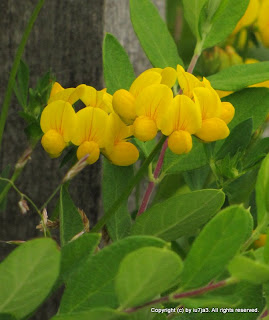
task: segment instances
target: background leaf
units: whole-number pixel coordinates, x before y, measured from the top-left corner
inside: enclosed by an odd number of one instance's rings
[[[60,265],[60,253],[56,247],[56,243],[50,239],[43,238],[29,241],[16,248],[0,265],[0,281],[1,285],[0,296],[0,312],[6,313],[10,313],[20,319],[24,318],[36,309],[48,295],[58,276]]]
[[[112,309],[106,308],[96,308],[96,309],[74,313],[61,315],[57,315],[50,320],[125,320],[129,319],[128,315],[124,314]]]
[[[192,288],[205,285],[212,280],[218,275],[224,271],[226,266],[237,252],[241,246],[251,234],[253,221],[248,211],[239,206],[232,206],[222,211],[209,222],[195,240],[184,263],[184,267],[181,278],[182,280],[182,286],[185,288]]]
[[[228,68],[224,69],[217,73],[213,75],[208,77],[208,79],[211,83],[214,89],[228,91],[237,91],[252,85],[265,81],[269,79],[269,61],[252,64],[235,65]]]
[[[103,196],[103,204],[105,212],[110,209],[116,199],[118,199],[125,188],[129,181],[134,175],[133,166],[123,167],[116,166],[110,163],[108,160],[104,159],[103,164],[102,192]],[[118,240],[128,235],[130,231],[131,225],[131,217],[128,211],[127,206],[128,198],[116,212],[111,219],[110,218],[106,225],[110,236],[113,241]]]
[[[68,192],[66,187],[64,185],[61,189],[60,196],[60,205],[59,209],[60,217],[60,233],[61,245],[63,246],[69,242],[72,238],[84,229],[83,223],[81,217]]]
[[[150,247],[139,249],[127,255],[120,264],[119,271],[115,282],[117,295],[122,309],[139,305],[146,302],[155,297],[159,294],[167,290],[176,285],[179,280],[179,276],[182,269],[182,262],[178,255],[173,252],[165,249]]]
[[[103,59],[104,77],[106,86],[109,93],[112,94],[116,91],[120,89],[124,89],[128,90],[135,78],[133,67],[126,52],[117,39],[111,34],[107,33],[105,36],[103,46]]]
[[[155,205],[137,218],[133,226],[132,231],[133,235],[141,234],[157,236],[167,241],[175,240],[184,235],[189,235],[195,233],[196,230],[203,225],[220,209],[224,202],[224,195],[222,191],[218,190],[202,190],[181,195],[177,195]]]
[[[20,63],[17,74],[17,80],[14,86],[14,90],[19,103],[24,109],[27,108],[27,104],[29,87],[29,69],[25,62],[21,60]]]
[[[258,224],[266,223],[267,222],[268,224],[269,214],[269,197],[268,193],[269,189],[269,153],[263,161],[259,171],[256,186],[256,201],[258,220]]]
[[[59,313],[62,314],[68,314],[76,312],[83,311],[99,307],[107,307],[114,308],[118,307],[118,303],[114,287],[114,281],[118,271],[119,266],[124,257],[129,253],[140,248],[150,246],[163,247],[167,244],[158,238],[139,236],[134,237],[128,237],[118,241],[109,246],[106,247],[93,256],[84,261],[81,265],[78,270],[67,283],[67,287],[62,298]]]
[[[158,11],[150,0],[130,0],[130,14],[133,27],[143,49],[151,63],[155,67],[164,68],[169,66],[175,68],[176,68],[177,64],[184,65],[180,57],[179,57],[176,45],[165,23],[160,16]]]

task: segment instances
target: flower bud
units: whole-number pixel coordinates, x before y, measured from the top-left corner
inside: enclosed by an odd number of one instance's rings
[[[220,117],[227,125],[233,118],[235,113],[235,110],[232,104],[228,102],[222,102],[222,111]]]
[[[265,234],[261,234],[259,238],[260,239],[255,240],[254,242],[254,246],[257,248],[263,247],[265,244],[267,239],[267,235]]]
[[[192,139],[190,133],[186,131],[180,130],[179,131],[175,131],[169,136],[168,141],[168,146],[171,151],[176,154],[182,154],[190,152],[190,151],[192,148]]]
[[[77,157],[79,160],[85,156],[85,155],[89,154],[87,161],[88,164],[92,164],[96,162],[99,158],[100,154],[100,150],[98,145],[96,142],[92,141],[84,141],[79,147],[77,151]]]
[[[63,136],[55,130],[53,129],[51,129],[44,134],[41,140],[41,143],[46,152],[50,154],[51,157],[55,158],[59,156],[65,147],[66,145],[64,141]]]
[[[126,124],[132,124],[134,120],[136,117],[135,107],[134,105],[135,99],[132,94],[127,91],[128,90],[121,89],[117,91],[116,91],[113,96],[112,103],[114,111],[117,113]]]
[[[113,164],[120,166],[128,166],[134,163],[138,160],[139,156],[139,154],[138,150],[133,144],[129,142],[122,141],[116,144],[115,144],[112,151],[109,155],[109,159],[111,160]]]

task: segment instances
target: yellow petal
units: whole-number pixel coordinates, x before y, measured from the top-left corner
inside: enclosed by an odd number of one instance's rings
[[[109,115],[107,124],[106,137],[106,148],[108,153],[109,153],[116,143],[117,143],[124,140],[134,134],[133,133],[132,126],[127,126],[119,117],[115,112],[114,112]]]
[[[177,68],[177,73],[178,81],[179,85],[182,90],[184,95],[186,95],[191,98],[193,97],[193,89],[197,87],[203,87],[203,85],[196,77],[191,74],[187,72],[186,73],[184,69],[182,66],[178,65]]]
[[[55,94],[65,89],[57,82],[55,82],[52,87],[50,94],[50,97],[54,96]]]
[[[96,106],[97,94],[97,90],[94,88],[90,86],[86,86],[86,87],[83,93],[80,98],[80,100],[86,105],[84,106],[88,106],[95,107]]]
[[[106,89],[104,89],[102,90],[97,92],[97,107],[101,108],[103,110],[109,114],[113,112],[112,101],[112,95],[106,92]]]
[[[55,130],[62,135],[65,142],[69,142],[73,135],[76,128],[77,121],[77,117],[73,108],[70,103],[64,101],[58,100],[60,101],[55,101],[47,105],[44,109],[42,113],[40,122],[41,128],[44,133],[52,129]]]
[[[53,158],[60,156],[60,155],[65,147],[66,145],[62,136],[62,135],[55,130],[51,129],[44,134],[41,140],[41,143],[46,152],[50,154]]]
[[[219,140],[224,139],[228,136],[230,132],[229,129],[224,121],[218,118],[210,118],[210,119],[203,120],[201,129],[198,130],[195,135],[201,139],[207,142],[211,142]]]
[[[167,67],[162,70],[161,75],[162,77],[161,84],[165,84],[166,85],[170,88],[175,84],[177,77],[177,73],[175,69],[170,67]]]
[[[49,98],[48,104],[52,103],[53,102],[58,100],[62,100],[66,102],[68,102],[70,95],[77,89],[73,88],[68,88],[66,89],[65,89],[61,91],[60,91]]]
[[[100,154],[100,150],[98,145],[96,142],[92,141],[84,141],[79,147],[77,150],[77,157],[79,160],[88,154],[89,154],[87,161],[88,164],[92,164],[96,162],[99,158]]]
[[[112,106],[112,96],[106,92],[106,89],[105,89],[98,91],[94,88],[90,86],[85,86],[84,89],[83,94],[80,95],[80,100],[86,105],[84,106],[89,106],[99,108],[103,110],[108,113],[110,113],[113,111]]]
[[[133,125],[134,131],[134,136],[138,139],[142,141],[147,141],[152,140],[156,136],[158,128],[157,130],[157,127],[156,122],[152,119],[148,117],[144,116],[137,117]]]
[[[137,149],[132,143],[128,142],[121,141],[115,145],[108,157],[112,162],[114,164],[120,166],[128,166],[134,163],[138,160],[139,156],[139,153]]]
[[[181,131],[175,131],[169,136],[168,141],[168,146],[171,151],[176,154],[182,154],[190,152],[190,151],[192,148],[192,139],[190,133],[183,131],[179,130]]]
[[[155,84],[157,85],[152,85],[145,88],[139,95],[135,101],[135,108],[137,116],[145,116],[152,119],[156,121],[158,128],[161,121],[162,117],[170,106],[173,100],[173,94],[171,89],[165,85],[161,84]]]
[[[82,85],[77,86],[75,89],[70,95],[68,99],[68,102],[73,105],[76,102],[84,95],[86,89],[86,85],[84,84],[80,84]]]
[[[239,31],[243,28],[248,26],[254,23],[258,16],[259,11],[261,11],[260,6],[259,0],[250,0],[248,7],[245,13],[241,19],[239,21],[233,32],[233,34],[237,33]]]
[[[105,131],[107,126],[108,114],[104,111],[98,108],[86,107],[77,112],[77,127],[74,135],[72,139],[72,143],[76,145],[80,145],[85,141],[92,141],[96,142],[102,149],[105,145]]]
[[[211,90],[207,88],[195,88],[193,92],[195,101],[199,106],[201,111],[201,115],[203,120],[208,119],[214,117],[219,117],[221,113],[222,109],[220,98],[218,96],[216,92],[215,93]]]
[[[170,135],[172,131],[181,131],[179,130],[187,131],[191,134],[195,133],[201,126],[202,123],[201,112],[198,104],[196,104],[188,97],[184,95],[177,95],[173,100],[171,107],[167,113],[166,117],[165,117],[161,127],[162,132],[166,135]]]
[[[126,90],[122,89],[120,89],[114,93],[112,100],[113,109],[121,118],[126,124],[132,124],[135,118],[136,118],[135,105],[135,100],[132,94]]]
[[[233,93],[233,91],[226,91],[216,90],[217,93],[220,98],[226,97],[227,96]]]
[[[221,119],[227,124],[233,119],[235,112],[235,110],[232,104],[228,102],[223,102],[221,103],[222,107],[222,112],[220,116]]]
[[[160,84],[162,79],[161,75],[157,72],[149,70],[146,70],[146,71],[139,75],[132,84],[129,91],[132,95],[136,98],[141,91],[148,86],[154,84]]]

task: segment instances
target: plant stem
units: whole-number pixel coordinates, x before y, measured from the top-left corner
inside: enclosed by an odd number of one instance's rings
[[[13,64],[8,82],[7,90],[6,91],[2,108],[0,119],[0,149],[1,151],[1,146],[3,134],[7,117],[13,89],[17,72],[23,52],[34,23],[43,5],[45,0],[39,0],[34,10],[26,28],[23,34],[21,41],[17,50]]]
[[[57,187],[45,202],[40,209],[41,212],[54,197],[60,189],[62,185],[63,184],[59,184]]]
[[[250,237],[243,245],[241,249],[242,252],[246,251],[251,244],[257,239],[258,239],[262,231],[267,225],[267,219],[264,220],[266,221],[264,221],[259,225],[257,227],[253,232]]]
[[[137,216],[141,215],[146,209],[149,201],[156,182],[150,181],[147,188],[145,193],[140,207],[138,212]],[[165,142],[163,145],[158,161],[153,175],[154,179],[157,179],[159,175],[163,164],[165,153],[167,149],[168,145],[167,138]]]
[[[193,73],[193,71],[200,56],[200,54],[196,53],[195,53],[192,58],[188,68],[187,71],[187,72],[192,73]]]
[[[117,210],[123,202],[124,201],[128,198],[132,191],[135,186],[136,186],[143,176],[144,172],[152,161],[164,143],[167,137],[163,136],[159,141],[153,150],[148,157],[144,162],[140,168],[137,173],[131,180],[127,186],[125,190],[119,198],[115,201],[111,207],[92,229],[91,232],[96,232],[100,231],[100,230]]]
[[[212,283],[204,287],[203,287],[188,291],[174,294],[166,296],[153,300],[142,305],[124,310],[124,312],[128,313],[132,313],[150,305],[166,302],[170,302],[181,299],[196,296],[221,288],[238,282],[239,281],[235,278],[231,278],[233,277],[220,281],[216,283]]]

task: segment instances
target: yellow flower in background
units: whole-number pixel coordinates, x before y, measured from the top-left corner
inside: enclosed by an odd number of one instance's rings
[[[267,238],[267,234],[261,234],[259,238],[260,239],[258,239],[254,241],[254,245],[257,249],[258,248],[265,246]]]
[[[167,86],[163,84],[155,84],[147,87],[140,93],[135,101],[135,111],[137,116],[133,124],[134,134],[135,137],[142,141],[148,141],[153,139],[156,135],[158,131],[161,127],[162,120],[169,108],[173,100],[173,94],[171,89]]]
[[[51,157],[59,157],[63,150],[71,140],[76,129],[77,121],[77,117],[71,103],[60,100],[59,101],[55,101],[47,105],[44,109],[42,113],[40,122],[41,128],[44,134],[41,140],[41,143],[45,151],[49,153]]]
[[[269,47],[269,1],[267,0],[261,0],[261,5],[258,18],[257,24],[259,31],[259,33],[261,40],[264,45],[264,46]]]
[[[123,166],[128,166],[134,163],[138,160],[139,156],[139,152],[137,148],[131,143],[127,141],[127,137],[128,138],[133,135],[133,126],[127,126],[119,117],[115,112],[114,112],[109,115],[107,123],[106,138],[106,146],[104,152],[103,152],[112,163],[116,165]]]
[[[126,124],[132,124],[137,117],[135,105],[135,101],[142,90],[151,85],[156,84],[162,84],[171,86],[175,83],[176,79],[176,71],[172,68],[168,67],[163,69],[157,68],[153,68],[145,71],[138,76],[134,81],[131,86],[129,90],[121,89],[115,92],[113,96],[112,103],[114,110]]]
[[[100,155],[100,148],[104,148],[106,144],[105,135],[105,131],[107,126],[108,114],[100,108],[86,107],[77,112],[77,126],[74,134],[71,140],[73,144],[79,146],[77,150],[77,156],[79,160],[87,154],[90,154],[86,161],[90,164],[92,164],[98,160]]]
[[[259,12],[261,11],[260,6],[260,0],[250,0],[249,3],[248,7],[245,13],[241,19],[240,19],[235,28],[233,32],[233,34],[235,34],[240,31],[240,30],[253,24],[257,20]]]
[[[168,146],[173,153],[178,154],[188,153],[192,148],[192,141],[191,134],[197,133],[197,130],[201,128],[202,123],[201,112],[199,106],[193,102],[190,98],[184,95],[177,95],[174,99],[165,117],[163,117],[161,124],[161,130],[163,134],[169,136],[168,141]]]

